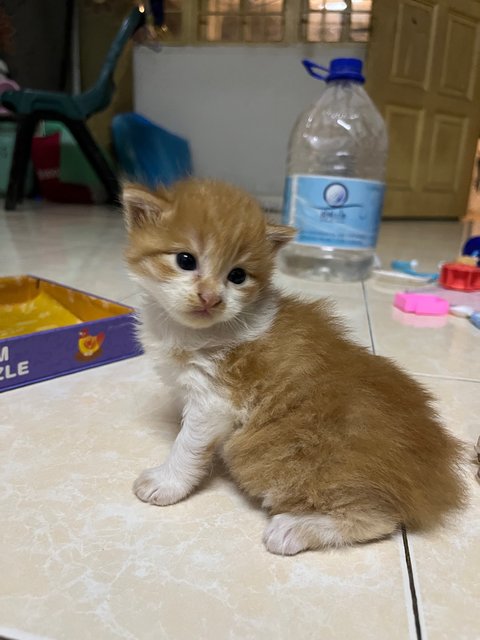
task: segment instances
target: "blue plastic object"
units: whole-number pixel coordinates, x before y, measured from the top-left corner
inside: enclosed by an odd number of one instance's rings
[[[336,58],[331,60],[329,69],[306,59],[302,60],[302,63],[310,75],[315,78],[327,82],[344,79],[353,80],[360,83],[364,83],[365,79],[362,73],[362,60],[355,58]]]
[[[480,236],[473,236],[466,242],[464,246],[462,251],[462,255],[466,255],[478,258],[480,258]]]
[[[474,312],[470,317],[469,319],[472,324],[477,328],[480,329],[480,312]]]
[[[425,278],[433,281],[438,279],[439,276],[438,273],[418,272],[416,269],[417,264],[418,264],[416,260],[406,261],[399,260],[395,260],[391,262],[391,268],[396,271],[421,278]]]
[[[139,182],[153,189],[160,185],[168,186],[180,179],[192,175],[192,165],[189,145],[186,140],[156,125],[143,116],[133,113],[127,113],[114,116],[112,124],[113,142],[120,167],[129,179]]]

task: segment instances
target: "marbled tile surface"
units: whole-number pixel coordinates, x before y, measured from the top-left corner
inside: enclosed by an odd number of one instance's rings
[[[142,504],[131,493],[131,484],[139,471],[163,459],[177,431],[174,412],[168,409],[168,398],[152,375],[147,360],[142,357],[0,394],[0,443],[3,460],[0,469],[0,635],[16,640],[47,637],[51,640],[126,639],[132,640],[381,639],[417,638],[409,579],[413,580],[419,604],[419,620],[423,638],[474,640],[480,636],[476,606],[480,599],[479,486],[474,479],[474,466],[468,469],[472,491],[471,507],[454,526],[427,536],[408,536],[413,567],[409,575],[402,537],[341,551],[308,553],[288,559],[269,555],[260,543],[265,517],[242,497],[220,467],[189,500],[163,509]],[[310,297],[330,296],[357,340],[381,353],[396,358],[439,396],[439,409],[449,428],[471,445],[479,435],[480,333],[465,322],[452,318],[441,328],[406,326],[392,314],[392,294],[369,283],[340,286],[315,285],[279,276],[279,285]],[[41,207],[0,215],[0,275],[31,273],[134,304],[138,296],[122,267],[123,230],[118,214],[105,208]],[[431,264],[453,257],[457,250],[459,229],[454,223],[384,223],[379,251],[384,261],[394,258],[425,258]]]
[[[479,467],[473,464],[467,468],[471,507],[452,525],[428,535],[410,535],[410,548],[415,565],[417,587],[424,627],[428,632],[428,640],[465,639],[480,638],[479,618],[478,613],[480,598],[480,483],[474,476]],[[446,423],[469,447],[469,453],[473,453],[471,446],[480,437],[480,383],[418,376],[419,380],[429,388],[438,399],[438,408]]]

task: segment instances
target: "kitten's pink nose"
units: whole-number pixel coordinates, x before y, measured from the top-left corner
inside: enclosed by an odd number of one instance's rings
[[[210,291],[206,291],[202,292],[199,292],[198,295],[204,307],[208,309],[218,306],[222,301],[221,297],[217,293]]]

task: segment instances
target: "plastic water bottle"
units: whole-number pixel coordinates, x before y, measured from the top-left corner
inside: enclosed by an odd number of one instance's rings
[[[297,237],[280,252],[279,268],[286,273],[304,278],[337,281],[358,281],[369,276],[375,257],[375,249],[382,210],[387,149],[387,136],[385,123],[363,87],[362,61],[352,58],[339,58],[331,61],[329,70],[309,61],[302,61],[310,74],[327,82],[326,89],[316,104],[299,117],[290,138],[288,164],[283,213],[283,222],[297,228]]]

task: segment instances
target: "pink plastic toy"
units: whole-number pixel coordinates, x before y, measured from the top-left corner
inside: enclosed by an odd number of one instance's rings
[[[404,312],[419,315],[425,315],[442,316],[448,314],[449,310],[449,303],[444,299],[433,295],[413,293],[396,293],[394,300],[394,306]]]

